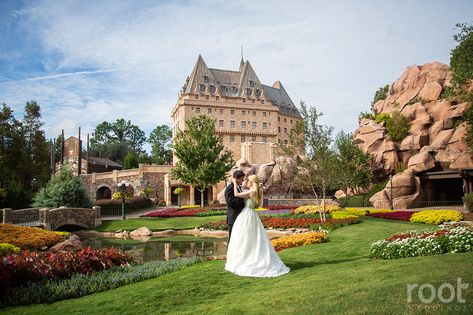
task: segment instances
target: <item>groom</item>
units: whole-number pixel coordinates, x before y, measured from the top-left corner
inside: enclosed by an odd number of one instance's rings
[[[229,235],[228,242],[230,241],[231,234],[233,225],[237,217],[244,208],[244,198],[235,197],[234,192],[234,186],[233,182],[229,185],[228,185],[225,191],[225,198],[227,206],[227,217],[226,222],[228,226]],[[237,169],[233,174],[233,179],[234,177],[238,185],[237,189],[241,192],[242,190],[241,186],[244,180],[245,175],[243,171]]]

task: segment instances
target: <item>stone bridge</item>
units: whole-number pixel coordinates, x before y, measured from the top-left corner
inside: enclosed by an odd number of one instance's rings
[[[86,229],[92,229],[102,224],[100,209],[100,207],[96,206],[92,208],[70,208],[66,207],[52,208],[34,208],[14,210],[9,208],[3,209],[3,223],[30,226],[38,226],[50,230],[57,230],[66,226],[74,226]]]

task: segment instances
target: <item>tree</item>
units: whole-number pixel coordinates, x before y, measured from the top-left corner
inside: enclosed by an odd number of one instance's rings
[[[174,178],[180,180],[182,183],[194,186],[201,192],[201,206],[204,206],[203,192],[209,185],[215,185],[219,182],[225,179],[227,172],[230,171],[234,164],[231,152],[225,148],[220,138],[215,132],[215,121],[209,117],[201,115],[186,120],[186,130],[177,132],[174,144],[174,152],[178,160],[175,166],[171,173]]]
[[[323,207],[319,211],[321,220],[325,222],[325,214],[326,208],[325,201],[328,191],[332,190],[337,188],[339,174],[337,158],[335,152],[331,147],[331,135],[334,128],[319,124],[318,120],[322,113],[318,113],[315,107],[307,107],[305,102],[301,101],[300,106],[300,110],[303,120],[296,122],[289,135],[291,145],[280,144],[279,147],[284,155],[295,157],[296,163],[296,168],[295,185],[303,190],[308,189],[312,190],[318,202]]]
[[[460,23],[455,26],[460,29],[459,33],[454,35],[454,40],[458,42],[458,45],[451,51],[450,65],[452,72],[452,81],[454,89],[459,89],[462,85],[469,84],[473,77],[473,25],[471,24]]]
[[[90,141],[91,145],[91,152],[97,156],[111,159],[123,164],[124,158],[128,151],[132,150],[135,152],[141,152],[146,139],[145,134],[138,126],[132,124],[130,120],[126,121],[123,119],[117,119],[113,124],[105,121],[96,126],[95,131]]]
[[[124,168],[127,169],[137,168],[139,167],[139,163],[138,158],[135,152],[133,151],[129,151],[125,157],[124,160]]]
[[[337,136],[335,140],[335,148],[338,160],[338,167],[341,174],[338,179],[340,187],[344,190],[346,195],[348,188],[355,190],[358,188],[365,188],[370,184],[372,176],[371,163],[371,158],[369,154],[364,153],[358,145],[356,145],[351,134],[341,131]]]
[[[409,133],[410,125],[408,119],[404,116],[397,110],[392,112],[392,113],[386,124],[386,128],[390,139],[395,142],[401,142]]]
[[[170,164],[172,161],[172,131],[170,127],[166,125],[159,125],[152,131],[148,139],[148,140],[151,145],[151,156],[153,163],[161,165],[166,164]]]
[[[40,189],[33,199],[33,207],[57,207],[61,206],[72,207],[79,207],[88,208],[92,205],[85,188],[81,180],[78,176],[74,176],[71,170],[67,166],[63,165],[61,168],[60,172],[51,179],[46,186]]]

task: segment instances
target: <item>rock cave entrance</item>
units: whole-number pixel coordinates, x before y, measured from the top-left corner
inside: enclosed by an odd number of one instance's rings
[[[442,172],[427,172],[421,176],[421,186],[423,190],[426,201],[435,202],[441,201],[442,202],[448,201],[450,203],[455,203],[462,204],[462,197],[471,190],[472,182],[471,178],[469,174],[461,171],[444,171]]]

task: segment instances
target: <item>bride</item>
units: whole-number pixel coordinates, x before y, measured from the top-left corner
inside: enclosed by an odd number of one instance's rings
[[[245,198],[245,207],[237,217],[233,226],[232,232],[232,236],[228,245],[227,256],[227,260],[224,269],[237,275],[253,277],[276,277],[288,273],[291,269],[286,267],[277,254],[255,209],[260,206],[262,198],[262,189],[259,184],[259,178],[255,175],[250,175],[248,179],[248,186],[250,189],[242,192],[238,192],[237,185],[234,178],[234,191],[235,197]]]

